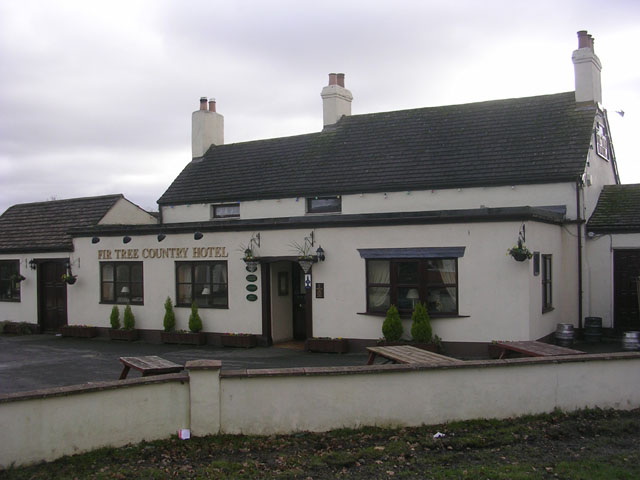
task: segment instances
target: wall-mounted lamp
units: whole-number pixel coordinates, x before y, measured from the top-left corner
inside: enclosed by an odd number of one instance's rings
[[[128,235],[123,237],[123,242],[124,244],[128,244],[132,239]]]
[[[36,259],[31,259],[29,262],[29,266],[31,270],[37,270],[38,263]]]
[[[162,242],[166,237],[166,235],[162,233],[161,233],[157,235],[157,240],[158,242]]]
[[[100,237],[96,236],[95,236],[91,239],[91,243],[94,244],[96,244],[100,242]]]
[[[325,253],[321,246],[320,245],[316,251],[317,259],[319,262],[323,262],[325,259]]]
[[[199,240],[203,238],[203,234],[201,232],[197,231],[194,234],[194,240]]]

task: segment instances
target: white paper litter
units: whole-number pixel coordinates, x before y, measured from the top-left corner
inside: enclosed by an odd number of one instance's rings
[[[433,434],[433,438],[442,438],[446,436],[446,434],[439,432],[437,432],[434,436]]]

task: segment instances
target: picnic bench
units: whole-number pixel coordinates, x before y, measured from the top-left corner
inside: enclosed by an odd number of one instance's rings
[[[527,356],[540,357],[564,355],[569,355],[584,354],[584,352],[577,350],[536,341],[494,341],[489,346],[490,353],[492,357],[502,359],[511,352],[516,352]]]
[[[130,369],[132,368],[141,372],[143,377],[169,373],[176,373],[180,371],[184,368],[183,366],[157,356],[142,356],[138,357],[120,357],[120,361],[123,365],[123,369],[119,379],[121,380],[126,378]]]
[[[408,364],[427,364],[432,366],[449,365],[461,363],[463,362],[457,359],[438,354],[408,345],[398,345],[400,346],[367,347],[369,354],[367,365],[372,365],[377,355],[395,363]]]

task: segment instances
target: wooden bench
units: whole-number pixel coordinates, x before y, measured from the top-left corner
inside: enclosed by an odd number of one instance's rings
[[[367,365],[371,365],[374,363],[376,356],[380,356],[396,363],[407,364],[426,364],[434,366],[462,363],[462,361],[457,359],[431,352],[408,345],[402,345],[398,346],[374,347],[367,347],[369,354]]]
[[[536,341],[495,341],[488,346],[492,357],[502,359],[511,352],[516,352],[528,356],[539,357],[565,355],[569,355],[584,354],[584,352],[577,350]]]
[[[183,366],[157,356],[143,356],[139,357],[120,357],[120,361],[124,366],[121,374],[119,378],[121,380],[126,378],[130,369],[132,368],[141,372],[143,377],[169,373],[176,373],[180,371],[184,368]]]

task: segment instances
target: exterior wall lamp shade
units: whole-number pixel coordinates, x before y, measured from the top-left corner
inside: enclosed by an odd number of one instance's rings
[[[203,238],[203,234],[201,232],[197,231],[194,234],[194,240],[199,240]]]
[[[94,244],[96,244],[100,242],[100,237],[96,236],[95,236],[91,239],[91,243]]]
[[[31,270],[36,270],[38,265],[38,263],[35,259],[31,259],[29,262],[29,266]]]
[[[123,237],[123,243],[128,244],[132,239],[128,235]]]
[[[316,251],[317,258],[319,262],[321,262],[325,260],[325,253],[321,246],[320,245]]]
[[[161,233],[157,235],[157,238],[158,242],[162,242],[166,237],[166,235],[162,233]]]

